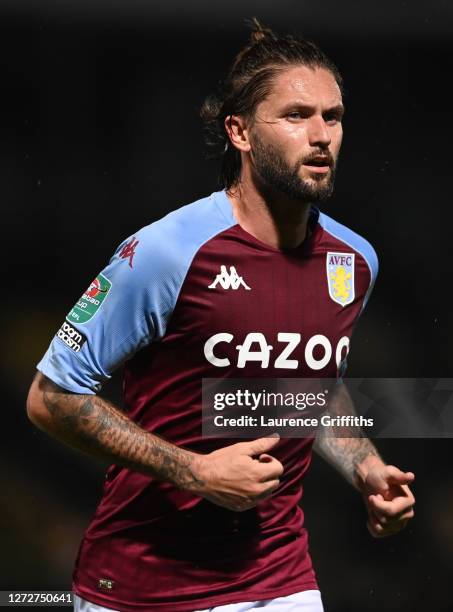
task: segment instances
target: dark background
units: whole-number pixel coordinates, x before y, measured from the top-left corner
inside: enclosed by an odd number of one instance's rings
[[[104,468],[41,434],[26,420],[25,398],[36,364],[68,310],[124,238],[168,211],[216,190],[216,163],[206,161],[197,111],[205,95],[213,90],[248,35],[242,19],[255,15],[278,31],[298,33],[316,41],[338,64],[346,82],[345,138],[335,194],[324,210],[369,239],[379,253],[381,269],[375,292],[354,337],[348,375],[358,377],[450,377],[452,369],[451,342],[452,337],[451,154],[452,98],[450,94],[453,8],[448,1],[341,2],[259,1],[230,2],[62,1],[0,1],[0,179],[3,291],[1,322],[2,441],[0,451],[0,589],[68,589],[78,542],[100,495]],[[453,527],[452,440],[378,440],[386,461],[416,472],[416,518],[404,533],[386,540],[373,540],[365,529],[365,511],[359,496],[317,456],[307,479],[304,505],[313,555],[327,612],[453,610]],[[118,380],[106,388],[106,395],[118,397]]]

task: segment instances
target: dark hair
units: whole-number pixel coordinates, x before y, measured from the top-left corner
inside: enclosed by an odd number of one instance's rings
[[[220,86],[218,94],[208,96],[202,106],[200,113],[204,126],[206,144],[213,154],[211,157],[221,157],[222,161],[220,180],[221,186],[229,189],[238,184],[241,168],[241,159],[239,151],[232,146],[226,132],[224,123],[227,116],[234,114],[252,118],[257,105],[269,94],[273,79],[283,67],[300,64],[314,68],[321,67],[331,71],[342,92],[342,78],[335,64],[313,43],[291,35],[277,35],[271,30],[262,26],[254,17],[250,22],[252,30],[249,44],[241,50],[234,60],[226,78]]]

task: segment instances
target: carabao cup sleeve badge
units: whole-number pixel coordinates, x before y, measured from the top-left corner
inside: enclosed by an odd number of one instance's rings
[[[351,304],[355,297],[355,254],[342,252],[328,252],[326,260],[327,281],[330,298],[335,302],[343,306]]]
[[[106,298],[113,284],[103,274],[99,274],[90,284],[87,289],[71,310],[67,316],[66,319],[72,323],[83,324],[91,320],[97,312]]]

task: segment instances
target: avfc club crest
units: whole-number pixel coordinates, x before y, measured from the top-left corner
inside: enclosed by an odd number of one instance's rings
[[[326,261],[327,279],[329,295],[333,301],[343,306],[350,304],[355,299],[355,280],[354,276],[355,272],[355,256],[353,253],[335,252],[328,252]]]

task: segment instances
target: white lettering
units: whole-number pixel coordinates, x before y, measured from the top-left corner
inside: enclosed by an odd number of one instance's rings
[[[275,361],[274,368],[281,368],[296,369],[299,364],[298,360],[293,359],[289,360],[287,359],[292,353],[301,340],[301,334],[297,333],[293,333],[280,332],[278,335],[278,342],[287,342],[287,345],[280,354]]]
[[[68,346],[76,352],[79,352],[81,348],[79,344],[65,333],[61,328],[57,333],[57,336]]]
[[[88,294],[84,294],[83,297],[83,299],[97,306],[101,305],[100,304],[100,301],[87,295]]]
[[[247,334],[243,345],[236,346],[236,348],[239,352],[237,367],[243,369],[248,361],[261,361],[261,368],[267,368],[269,364],[270,352],[273,348],[270,344],[268,346],[265,336],[261,333],[254,332]],[[260,347],[260,351],[251,351],[250,348],[253,343],[258,343]]]
[[[332,354],[332,347],[327,337],[321,334],[317,334],[309,339],[306,346],[305,351],[305,360],[307,364],[311,369],[316,370],[320,370],[324,368],[329,362],[331,358]],[[324,356],[320,360],[316,360],[313,355],[314,349],[318,345],[323,347],[325,352]]]
[[[338,370],[342,364],[346,359],[349,352],[349,348],[350,342],[349,338],[347,336],[343,336],[339,341],[337,345],[336,352],[336,363]],[[342,360],[342,352],[344,348],[346,348],[346,352],[344,357]]]
[[[67,333],[68,334],[70,338],[73,338],[78,344],[82,339],[82,335],[75,329],[67,323],[65,322],[63,325],[63,331]]]
[[[242,344],[236,346],[238,353],[237,368],[245,368],[248,362],[261,362],[261,369],[270,367],[270,356],[274,347],[268,343],[264,334],[260,332],[251,332],[246,335]],[[305,361],[309,368],[316,371],[325,368],[331,360],[333,353],[333,348],[328,338],[321,334],[316,334],[307,340],[304,353]],[[275,357],[275,361],[271,366],[277,369],[296,369],[300,366],[298,359],[288,359],[303,339],[300,333],[286,332],[279,332],[277,336],[279,342],[286,344]],[[216,356],[214,352],[216,345],[222,342],[230,343],[235,339],[232,333],[217,333],[206,341],[204,347],[204,354],[209,363],[217,367],[227,367],[232,365],[229,358]],[[349,340],[348,336],[343,336],[335,348],[335,360],[338,369],[345,360],[349,350]],[[314,357],[315,350],[319,345],[323,348],[324,354],[319,360]],[[257,344],[256,350],[252,350],[254,344]]]
[[[207,360],[213,365],[217,367],[226,367],[230,365],[230,362],[228,358],[219,358],[214,355],[214,348],[218,343],[223,342],[231,342],[234,336],[229,333],[218,333],[209,338],[206,342],[204,346],[204,354]]]

